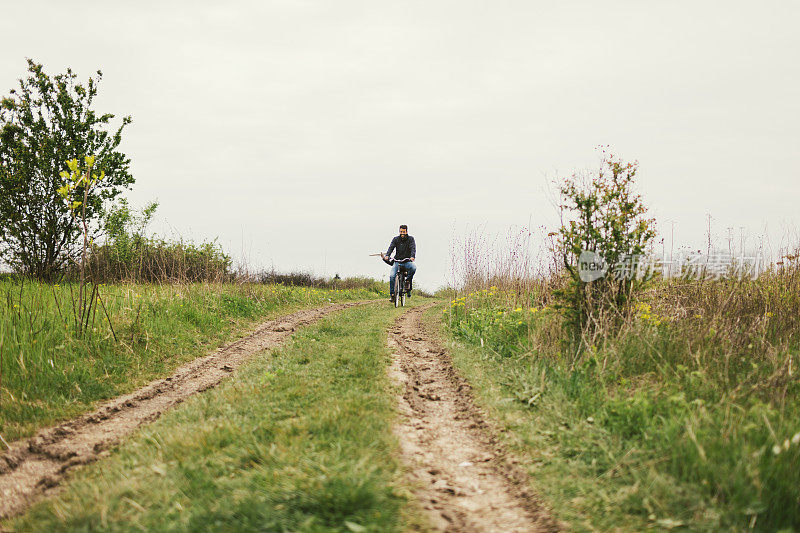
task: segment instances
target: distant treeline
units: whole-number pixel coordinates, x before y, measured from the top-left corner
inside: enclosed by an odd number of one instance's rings
[[[247,274],[239,275],[240,279],[244,279],[264,284],[278,284],[290,286],[294,286],[313,287],[325,289],[344,289],[367,288],[377,287],[384,288],[384,284],[368,277],[354,277],[340,278],[337,273],[333,278],[316,276],[310,273],[297,271],[293,272],[285,273],[278,272],[274,269],[262,271],[252,275]]]

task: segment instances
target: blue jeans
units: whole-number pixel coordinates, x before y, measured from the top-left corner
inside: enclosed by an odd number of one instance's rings
[[[394,288],[396,276],[399,268],[404,268],[407,274],[407,278],[410,283],[416,271],[416,267],[415,263],[411,262],[407,262],[405,263],[393,263],[391,271],[389,281],[390,294],[394,296]]]

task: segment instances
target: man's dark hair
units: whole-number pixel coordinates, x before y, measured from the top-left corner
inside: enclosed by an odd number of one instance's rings
[[[400,225],[399,229],[406,229],[407,231],[407,228],[408,230],[407,225],[403,224],[404,225]]]

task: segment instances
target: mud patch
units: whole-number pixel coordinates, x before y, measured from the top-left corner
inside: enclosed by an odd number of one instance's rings
[[[152,382],[143,388],[105,403],[95,411],[54,427],[43,430],[31,438],[11,443],[9,450],[0,456],[0,518],[6,518],[20,513],[32,503],[46,496],[58,487],[69,470],[78,465],[89,463],[108,453],[108,449],[141,425],[154,420],[164,412],[192,395],[213,387],[256,353],[277,346],[298,328],[316,321],[333,312],[365,303],[352,302],[299,311],[262,324],[250,335],[223,347],[206,356],[194,360],[177,369],[170,377]]]
[[[455,372],[448,354],[426,330],[422,321],[422,314],[430,305],[411,310],[400,317],[389,332],[389,343],[395,352],[389,376],[402,387],[398,400],[401,414],[395,431],[399,439],[404,462],[408,465],[417,496],[428,513],[431,525],[436,531],[489,532],[558,531],[558,527],[531,492],[526,474],[503,448],[473,402],[470,385]]]

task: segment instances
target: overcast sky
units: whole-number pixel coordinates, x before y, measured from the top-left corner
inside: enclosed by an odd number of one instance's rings
[[[319,274],[386,276],[388,268],[367,254],[386,249],[399,224],[407,223],[418,244],[418,283],[433,290],[447,281],[451,240],[478,226],[499,233],[514,225],[553,226],[555,217],[548,181],[598,164],[597,145],[611,145],[615,153],[640,162],[640,188],[663,233],[675,232],[677,244],[702,242],[709,213],[719,233],[730,226],[755,235],[767,229],[775,241],[797,225],[800,187],[800,3],[793,1],[592,1],[570,2],[385,1],[133,2],[75,2],[16,2],[3,5],[0,23],[0,91],[6,95],[26,69],[25,57],[34,58],[53,74],[71,67],[84,79],[100,68],[104,74],[96,110],[134,117],[121,146],[131,159],[136,184],[128,196],[136,206],[157,198],[161,205],[155,228],[199,240],[215,237],[238,258],[246,257],[251,266],[309,270]]]

